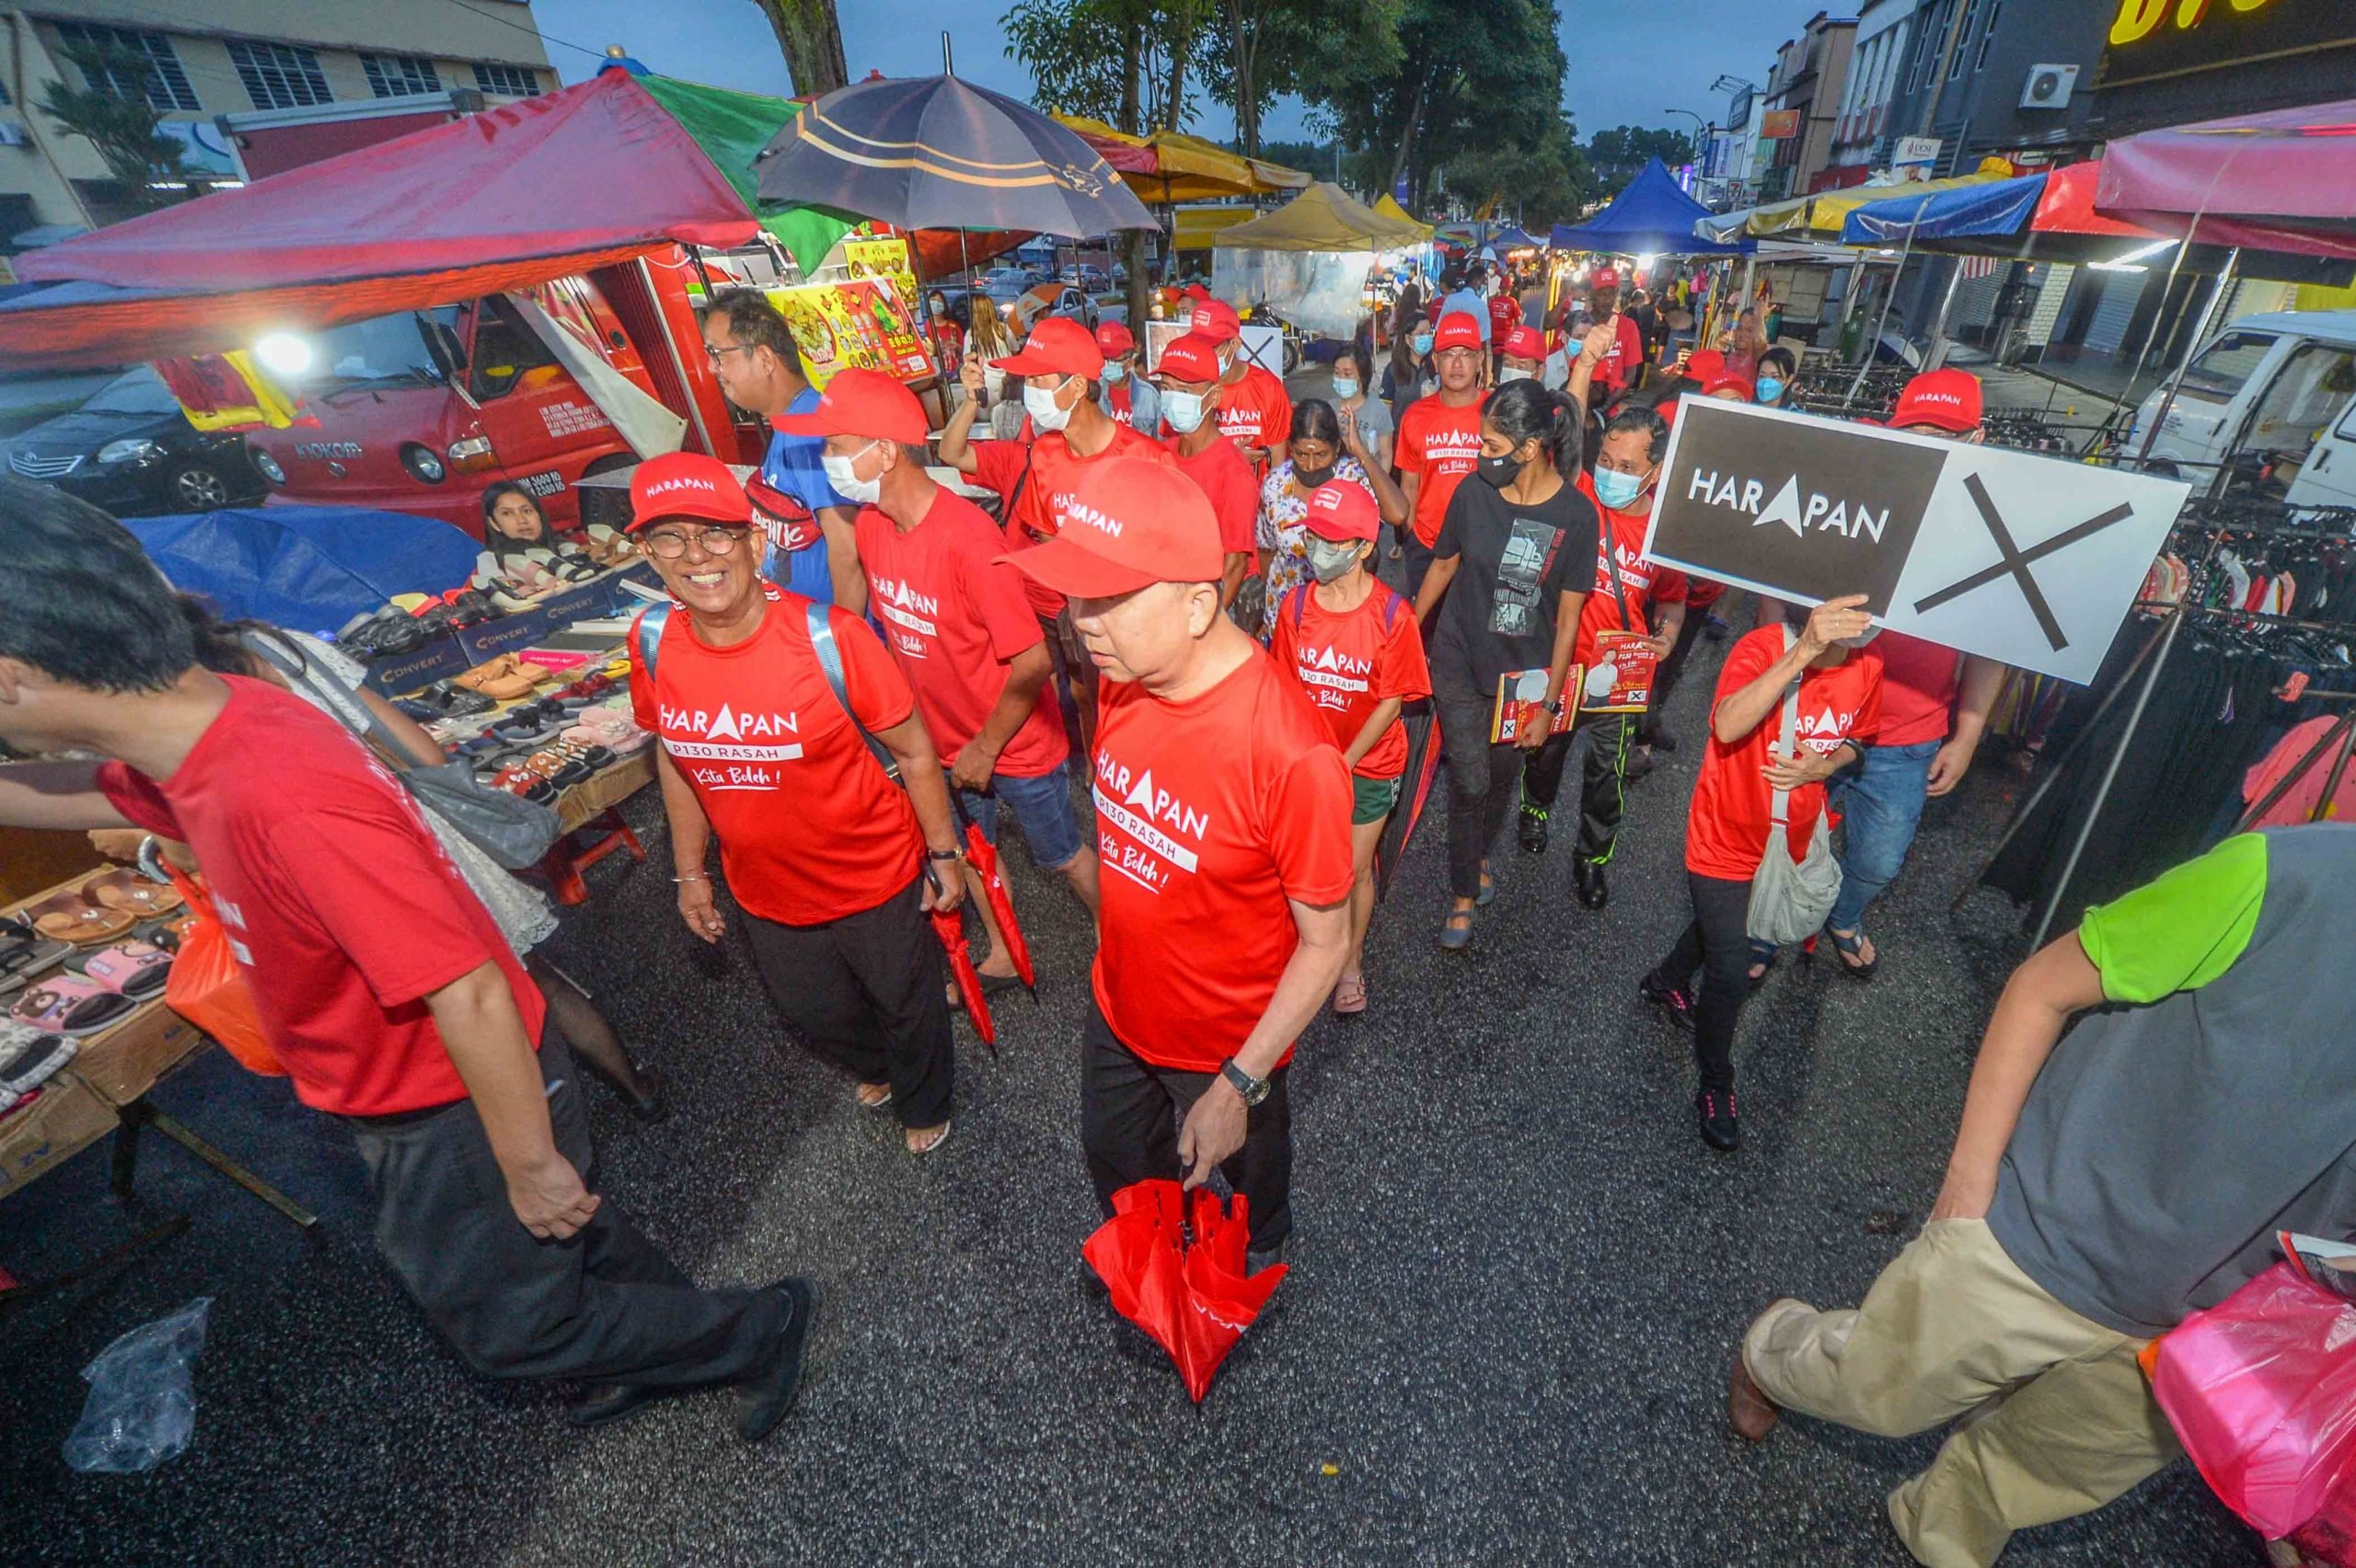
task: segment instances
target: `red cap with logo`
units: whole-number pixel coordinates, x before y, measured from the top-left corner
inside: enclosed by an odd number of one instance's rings
[[[1499,345],[1500,352],[1505,357],[1532,361],[1541,361],[1547,355],[1544,336],[1532,327],[1519,324],[1504,334]]]
[[[1080,323],[1067,317],[1050,316],[1037,322],[1023,348],[1016,353],[992,362],[995,367],[1010,375],[1066,375],[1095,379],[1102,377],[1104,357],[1092,336]]]
[[[1588,280],[1590,290],[1615,290],[1620,287],[1622,280],[1618,271],[1609,266],[1600,266],[1591,271]]]
[[[1049,589],[1076,597],[1107,599],[1159,582],[1217,582],[1226,562],[1215,515],[1204,492],[1192,483],[1173,483],[1168,465],[1138,456],[1116,456],[1090,464],[1055,538],[1001,558]]]
[[[634,532],[667,518],[693,518],[724,525],[749,525],[754,517],[743,485],[726,465],[708,455],[680,451],[659,455],[640,463],[632,472],[630,492],[633,517],[626,531]]]
[[[921,444],[929,434],[928,421],[915,395],[893,376],[879,371],[854,367],[838,371],[830,380],[814,409],[803,414],[780,414],[770,420],[773,428],[784,433],[819,437],[840,435],[888,440],[906,444]]]
[[[1180,292],[1181,297],[1199,302],[1208,300],[1212,297],[1207,288],[1201,283],[1191,283],[1184,287]]]
[[[1108,360],[1126,355],[1136,347],[1134,337],[1126,326],[1120,322],[1105,321],[1099,325],[1094,335],[1096,343],[1103,355]]]
[[[1207,384],[1218,381],[1220,376],[1215,344],[1198,333],[1191,332],[1173,340],[1163,347],[1156,373],[1160,375],[1183,384]]]
[[[1449,349],[1480,349],[1484,346],[1479,324],[1473,317],[1462,311],[1449,313],[1441,318],[1435,333],[1433,350],[1434,353]]]
[[[1738,389],[1744,401],[1754,400],[1756,394],[1755,377],[1745,369],[1736,366],[1723,368],[1703,380],[1701,390],[1703,396],[1709,397],[1727,388]]]
[[[1907,384],[1888,423],[1893,429],[1923,424],[1954,433],[1969,433],[1981,424],[1983,409],[1981,384],[1976,375],[1958,369],[1941,369],[1916,375]]]
[[[1240,320],[1233,307],[1222,300],[1206,299],[1196,305],[1192,316],[1192,332],[1218,345],[1240,337]]]
[[[1375,500],[1363,485],[1353,480],[1335,478],[1315,489],[1307,499],[1304,525],[1311,534],[1330,541],[1372,540],[1378,538],[1380,513]]]

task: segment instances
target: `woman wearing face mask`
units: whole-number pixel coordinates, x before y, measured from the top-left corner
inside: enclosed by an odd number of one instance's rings
[[[1536,328],[1521,324],[1505,333],[1500,341],[1497,386],[1503,386],[1514,381],[1538,378],[1546,357],[1544,337]]]
[[[1860,759],[1880,723],[1882,670],[1879,653],[1863,646],[1874,630],[1862,594],[1835,598],[1813,608],[1795,605],[1734,644],[1720,673],[1709,738],[1689,811],[1685,859],[1693,919],[1669,952],[1639,982],[1639,997],[1664,1010],[1679,1028],[1692,1031],[1700,1081],[1694,1108],[1700,1136],[1709,1147],[1725,1153],[1739,1147],[1731,1052],[1738,1018],[1749,993],[1773,962],[1773,948],[1754,943],[1746,931],[1752,882],[1769,848],[1776,791],[1787,791],[1787,847],[1796,862],[1806,854],[1813,832],[1830,831],[1823,821],[1826,778]],[[1800,723],[1790,753],[1781,744],[1785,694],[1796,689]],[[1703,976],[1698,999],[1688,988],[1697,969]]]
[[[946,295],[941,289],[934,289],[929,293],[923,331],[944,384],[954,383],[964,356],[966,331],[950,313]]]
[[[1766,349],[1758,361],[1754,399],[1759,405],[1768,407],[1787,407],[1791,383],[1796,373],[1796,361],[1791,350],[1778,346]]]
[[[1158,375],[1161,405],[1168,409],[1166,421],[1173,432],[1162,444],[1175,464],[1209,500],[1220,537],[1224,559],[1219,604],[1224,610],[1233,605],[1254,567],[1260,483],[1240,449],[1219,431],[1215,412],[1224,393],[1215,343],[1190,332],[1172,340],[1162,350]]]
[[[971,296],[971,319],[966,348],[968,359],[981,366],[980,377],[983,406],[987,409],[991,435],[999,440],[1016,440],[1022,432],[1023,414],[1019,376],[1011,386],[996,362],[1017,352],[1012,332],[995,303],[986,294],[977,293]]]
[[[1276,615],[1270,648],[1276,665],[1299,683],[1351,769],[1354,790],[1351,830],[1356,880],[1350,900],[1350,952],[1331,999],[1335,1014],[1359,1014],[1368,1005],[1361,960],[1374,901],[1373,866],[1377,847],[1400,794],[1409,749],[1401,713],[1403,702],[1430,695],[1431,684],[1417,623],[1403,600],[1373,575],[1373,555],[1380,520],[1370,498],[1358,486],[1335,478],[1311,493],[1305,520],[1311,582],[1292,590]]]
[[[1294,408],[1286,455],[1262,483],[1256,544],[1265,563],[1264,597],[1256,617],[1243,623],[1265,640],[1272,628],[1276,610],[1286,595],[1309,578],[1307,513],[1309,494],[1329,480],[1338,479],[1362,487],[1372,500],[1375,492],[1363,465],[1344,453],[1340,422],[1332,405],[1322,399],[1307,399]]]
[[[1564,709],[1567,674],[1584,605],[1592,583],[1600,529],[1595,506],[1573,483],[1580,464],[1580,417],[1575,404],[1533,381],[1518,381],[1494,392],[1481,411],[1477,479],[1458,484],[1449,502],[1431,564],[1416,596],[1417,620],[1427,623],[1435,704],[1449,765],[1449,859],[1452,905],[1438,938],[1444,950],[1461,950],[1469,944],[1475,909],[1495,895],[1487,853],[1514,802],[1524,762],[1546,739]],[[1508,744],[1492,742],[1502,682],[1508,674],[1543,670],[1543,696]]]
[[[1104,359],[1100,406],[1117,422],[1155,437],[1160,435],[1159,393],[1153,382],[1141,373],[1135,338],[1124,324],[1106,320],[1095,329],[1095,338]]]
[[[1437,390],[1438,379],[1431,362],[1435,329],[1419,302],[1412,312],[1403,299],[1393,317],[1391,332],[1392,352],[1379,393],[1390,408],[1394,429],[1408,406]]]

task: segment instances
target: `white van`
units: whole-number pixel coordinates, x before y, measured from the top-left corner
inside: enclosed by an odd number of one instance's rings
[[[2223,462],[2232,470],[2229,490],[2296,504],[2356,506],[2356,310],[2257,314],[2234,321],[2205,344],[2192,362],[2153,447],[2152,456],[2178,462],[2197,487],[2203,487]],[[2165,394],[2155,391],[2139,409],[2124,454],[2136,454]]]

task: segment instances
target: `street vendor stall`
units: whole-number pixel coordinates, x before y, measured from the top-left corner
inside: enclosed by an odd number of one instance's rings
[[[1367,310],[1365,291],[1370,272],[1401,255],[1426,255],[1430,231],[1410,222],[1385,217],[1332,183],[1320,181],[1277,212],[1222,230],[1213,237],[1213,290],[1220,298],[1263,304],[1303,331],[1338,338],[1349,338]]]

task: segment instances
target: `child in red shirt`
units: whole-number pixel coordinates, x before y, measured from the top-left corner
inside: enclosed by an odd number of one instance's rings
[[[1269,648],[1276,665],[1301,686],[1351,769],[1354,794],[1351,827],[1355,881],[1350,899],[1350,953],[1333,994],[1334,1011],[1344,1016],[1362,1012],[1368,1004],[1361,961],[1374,901],[1373,868],[1377,847],[1401,796],[1410,750],[1401,711],[1405,700],[1430,697],[1431,682],[1418,626],[1406,602],[1374,577],[1370,567],[1380,518],[1372,496],[1354,481],[1333,479],[1310,494],[1306,521],[1312,582],[1298,585],[1278,608]]]

